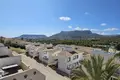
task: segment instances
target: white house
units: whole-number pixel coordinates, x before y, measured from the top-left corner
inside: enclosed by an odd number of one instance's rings
[[[44,48],[44,46],[37,46],[29,44],[30,45],[26,45],[26,50],[27,54],[33,58],[40,56],[39,55],[39,51],[43,50]]]
[[[20,66],[21,62],[21,56],[14,56],[12,55],[12,51],[10,50],[6,47],[2,45],[1,47],[0,45],[0,77],[5,75],[9,74],[9,71],[8,70],[13,69],[14,69],[15,72],[15,68],[19,66]],[[7,70],[7,73],[6,71]]]
[[[44,63],[48,64],[49,65],[56,64],[57,62],[57,60],[58,54],[62,51],[58,49],[46,49],[42,51],[39,51],[39,60],[43,62]]]
[[[83,61],[83,53],[85,52],[78,53],[74,52],[70,52],[63,50],[65,51],[60,52],[58,55],[58,70],[59,70],[68,74],[69,76],[70,74],[72,69],[73,69],[79,66],[81,61],[82,59]]]
[[[65,50],[69,52],[75,51],[74,50],[73,46],[69,45],[60,45],[60,44],[54,47],[57,49],[60,49]]]

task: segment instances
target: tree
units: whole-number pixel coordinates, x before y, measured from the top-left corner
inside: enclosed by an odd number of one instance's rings
[[[109,60],[105,62],[103,57],[99,56],[101,55],[97,56],[94,55],[89,58],[91,59],[85,60],[83,61],[81,65],[82,66],[80,66],[72,71],[71,75],[71,79],[74,80],[109,80],[113,77],[114,77],[115,72],[119,69],[120,65],[119,65],[114,62],[114,58],[110,58]]]
[[[120,53],[118,53],[114,55],[114,57],[120,59]]]
[[[117,46],[115,48],[118,50],[120,50],[120,44],[117,44]]]

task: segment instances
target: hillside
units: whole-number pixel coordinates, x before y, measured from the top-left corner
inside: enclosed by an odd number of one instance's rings
[[[92,33],[92,32],[88,30],[82,31],[74,30],[76,31],[61,31],[60,33],[53,35],[48,38],[53,39],[84,39],[95,38],[99,38],[103,36],[95,33]]]
[[[102,35],[94,33],[93,34],[90,30],[78,31],[80,30],[77,30],[73,31],[62,31],[59,33],[53,35],[49,37],[48,37],[45,35],[32,35],[26,34],[28,35],[22,35],[18,37],[15,38],[22,39],[20,38],[29,39],[46,39],[47,40],[52,39],[56,39],[65,40],[65,39],[69,40],[73,40],[86,39],[96,39],[103,38],[116,37],[120,37],[120,35]]]
[[[47,36],[45,35],[33,35],[25,34],[23,35],[22,35],[18,37],[15,37],[20,39],[22,38],[27,39],[36,39],[47,38]]]

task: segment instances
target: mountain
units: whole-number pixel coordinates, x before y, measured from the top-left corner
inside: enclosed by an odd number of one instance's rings
[[[80,31],[76,30],[74,31],[61,31],[60,33],[56,34],[53,35],[48,38],[51,39],[63,39],[61,40],[66,39],[85,39],[98,38],[102,37],[103,36],[95,33],[93,33],[89,30]]]
[[[45,35],[33,35],[26,34],[22,35],[18,37],[15,38],[19,38],[20,40],[20,38],[29,39],[36,39],[47,38],[47,36]]]
[[[66,39],[73,40],[86,39],[92,39],[96,38],[107,37],[102,35],[101,35],[94,33],[93,34],[90,30],[78,31],[80,30],[76,30],[74,31],[62,31],[59,33],[53,35],[49,37],[48,37],[44,35],[22,35],[18,37],[15,38],[19,38],[30,39],[58,39],[62,40]]]

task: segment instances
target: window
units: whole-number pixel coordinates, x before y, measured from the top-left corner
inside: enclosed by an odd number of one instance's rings
[[[33,52],[30,53],[33,54]]]
[[[76,56],[77,60],[79,56],[77,54]]]
[[[83,60],[79,60],[79,63],[83,63]]]
[[[44,60],[48,60],[47,56],[44,56],[43,58]]]
[[[34,71],[33,74],[36,75],[36,71]]]
[[[18,80],[15,78],[13,78],[13,80]]]
[[[47,54],[47,52],[44,52],[44,54]]]
[[[27,78],[28,76],[29,75],[24,75],[24,78]]]
[[[0,58],[5,58],[10,56],[7,55],[3,55],[5,56],[0,56]]]
[[[76,67],[76,63],[74,63],[73,66]]]
[[[73,65],[71,64],[67,66],[68,71],[69,70],[73,69]]]
[[[79,62],[76,62],[77,65],[79,65]]]
[[[73,58],[73,60],[78,59],[79,56],[77,55],[76,54]]]
[[[68,62],[72,61],[71,60],[70,56],[67,61]]]
[[[74,57],[73,55],[73,60],[77,59],[76,58],[76,54]]]

